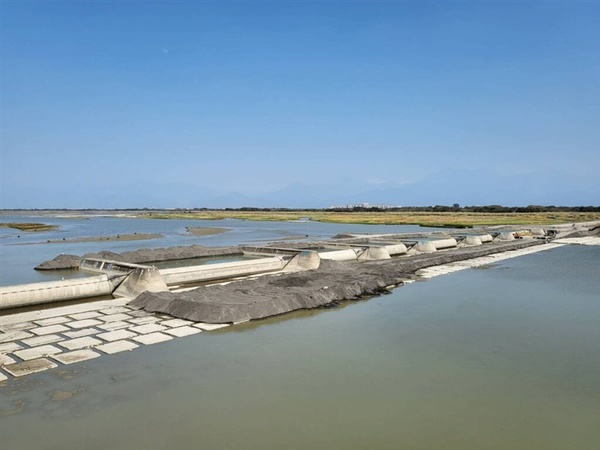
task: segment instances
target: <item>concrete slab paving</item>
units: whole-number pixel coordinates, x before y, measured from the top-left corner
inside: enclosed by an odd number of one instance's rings
[[[160,322],[160,325],[169,327],[173,328],[178,327],[180,327],[193,324],[194,322],[186,320],[180,319],[169,319],[171,320],[167,320]]]
[[[96,358],[101,356],[101,354],[87,349],[82,350],[77,350],[52,356],[52,358],[63,364],[67,365],[92,359]]]
[[[20,350],[13,352],[17,357],[25,361],[27,361],[45,357],[49,355],[52,355],[63,352],[61,349],[52,345],[44,345],[42,346]]]
[[[128,339],[137,336],[137,334],[129,330],[121,329],[122,330],[113,331],[97,335],[97,337],[105,341],[110,342],[116,341],[124,339]]]
[[[141,325],[132,327],[128,330],[130,330],[136,333],[143,334],[147,334],[161,331],[165,330],[166,327],[156,324],[144,324],[146,325]]]
[[[91,347],[104,343],[98,339],[92,338],[94,337],[83,337],[65,341],[58,343],[58,345],[65,348],[69,350],[76,350]]]
[[[127,312],[131,311],[131,309],[126,307],[121,306],[119,307],[112,307],[100,310],[99,312],[103,314],[110,315],[114,314]]]
[[[25,338],[33,337],[34,335],[28,332],[20,330],[15,330],[17,331],[10,331],[3,333],[0,334],[0,343],[10,342],[18,340]]]
[[[71,339],[81,337],[93,335],[101,332],[102,331],[95,328],[85,328],[78,330],[61,333],[66,337]]]
[[[139,347],[138,345],[132,342],[124,340],[112,342],[106,344],[100,345],[94,348],[108,354],[113,354],[125,351],[130,351],[134,349]]]
[[[154,323],[160,321],[161,319],[157,317],[151,316],[145,316],[141,317],[137,317],[129,320],[129,322],[134,324],[139,325],[150,323]]]
[[[34,347],[38,346],[52,343],[64,340],[64,338],[56,334],[50,334],[48,335],[39,336],[26,339],[21,339],[21,342],[25,344],[30,347]]]
[[[65,331],[69,331],[71,330],[67,327],[61,324],[57,325],[54,325],[35,328],[30,329],[29,331],[34,334],[39,336],[44,335],[59,333]]]
[[[3,367],[4,370],[13,376],[18,377],[31,374],[58,367],[57,364],[45,358],[41,358],[33,360],[12,364]]]
[[[104,322],[94,319],[85,319],[83,320],[70,322],[65,324],[73,329],[77,329],[91,327],[98,325],[102,325]]]
[[[101,315],[98,311],[89,311],[87,312],[78,313],[74,314],[70,314],[69,316],[71,319],[79,321],[80,320],[95,318]]]
[[[184,326],[177,328],[173,328],[165,330],[164,332],[174,336],[177,337],[183,337],[195,334],[202,332],[203,331],[199,329],[194,327],[188,326]]]
[[[32,322],[21,322],[19,323],[14,323],[6,324],[0,327],[0,330],[4,332],[22,330],[28,329],[36,327],[36,325]]]
[[[118,313],[114,314],[101,316],[98,318],[105,322],[122,321],[124,321],[132,318],[132,317],[124,313]]]
[[[132,339],[136,341],[145,345],[150,345],[174,339],[170,336],[159,332],[154,332],[156,333],[152,333],[138,336]]]
[[[152,316],[152,314],[148,312],[141,310],[131,310],[128,314],[134,317],[138,318],[143,317]]]
[[[201,323],[197,323],[192,326],[202,329],[201,330],[207,331],[218,330],[216,329],[224,328],[230,326],[230,324],[213,324]]]
[[[0,329],[4,329],[10,325],[22,322],[38,320],[51,317],[63,316],[83,312],[92,311],[96,311],[110,307],[118,306],[122,306],[128,303],[132,299],[122,298],[117,299],[103,300],[81,303],[83,304],[73,304],[65,306],[59,306],[38,310],[15,314],[11,314],[0,316]]]
[[[37,325],[32,322],[20,322],[18,323],[11,323],[5,324],[2,326],[0,326],[0,331],[7,333],[10,331],[27,330],[30,328],[35,328]]]
[[[7,355],[3,354],[1,355],[0,356],[0,366],[4,366],[9,364],[13,364],[17,362],[16,360]]]
[[[23,346],[15,342],[7,342],[9,343],[0,344],[0,354],[4,354],[13,352],[13,351],[22,349],[24,347]]]
[[[71,320],[67,317],[59,316],[60,317],[55,317],[44,319],[34,321],[35,324],[39,326],[46,326],[59,324],[70,321]]]
[[[130,327],[132,324],[128,322],[122,321],[117,321],[113,322],[109,322],[102,325],[100,325],[97,327],[105,331],[113,331],[118,329]]]

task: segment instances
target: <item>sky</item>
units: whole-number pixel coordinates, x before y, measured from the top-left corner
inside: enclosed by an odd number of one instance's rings
[[[563,204],[600,204],[600,2],[495,2],[491,1],[447,2],[18,2],[1,2],[0,107],[0,208],[95,207],[192,207],[222,201],[228,207],[225,195],[239,195],[234,204],[283,190],[278,200],[285,207],[285,191],[300,197],[305,186],[326,192],[368,192],[378,186],[399,187],[416,183],[424,195],[413,201],[434,202],[440,190],[454,193],[457,203],[469,202],[469,194],[453,185],[452,174],[465,178],[472,190],[485,189],[487,203],[506,203],[501,184],[527,176],[559,184],[553,192]],[[513,204],[530,204],[541,198],[525,186]],[[440,175],[446,184],[433,184],[430,193],[424,180]]]

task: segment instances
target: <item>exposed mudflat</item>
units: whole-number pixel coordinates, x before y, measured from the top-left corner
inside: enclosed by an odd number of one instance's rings
[[[380,261],[354,262],[341,262],[322,260],[319,269],[285,274],[267,275],[254,279],[248,279],[223,285],[204,286],[187,292],[144,292],[128,305],[152,312],[164,313],[179,318],[208,323],[232,323],[264,318],[298,310],[334,306],[342,300],[356,300],[363,297],[381,294],[408,279],[413,278],[416,271],[423,268],[541,244],[545,241],[529,239],[442,251],[436,253],[394,258]]]
[[[186,227],[187,232],[195,236],[204,236],[221,234],[230,230],[226,228],[206,227]]]
[[[47,243],[53,244],[54,243],[79,243],[90,242],[113,241],[132,241],[154,239],[163,237],[163,235],[155,233],[132,233],[130,234],[122,234],[110,236],[99,236],[85,237],[66,239],[67,238],[62,239],[48,240],[44,242],[41,242],[42,244]]]

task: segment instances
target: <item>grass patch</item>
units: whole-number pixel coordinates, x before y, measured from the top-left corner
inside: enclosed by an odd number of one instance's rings
[[[0,223],[0,227],[17,229],[21,231],[34,232],[47,231],[57,230],[60,227],[56,225],[51,225],[40,223]]]
[[[265,221],[296,221],[303,218],[308,218],[313,221],[336,223],[386,225],[418,225],[430,227],[441,227],[464,228],[476,226],[511,225],[543,225],[595,221],[600,221],[600,213],[594,212],[543,212],[521,213],[488,213],[466,212],[350,212],[308,211],[297,210],[291,211],[249,211],[217,210],[181,212],[146,212],[135,215],[140,218],[204,220],[218,220],[230,218],[242,220]]]

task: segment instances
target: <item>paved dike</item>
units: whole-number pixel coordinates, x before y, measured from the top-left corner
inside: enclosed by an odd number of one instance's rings
[[[328,242],[278,243],[265,247],[240,247],[216,250],[219,255],[232,251],[263,255],[262,264],[277,260],[282,269],[271,273],[254,273],[239,280],[240,268],[247,263],[240,262],[172,269],[154,275],[164,278],[182,275],[178,272],[190,270],[206,281],[207,274],[226,269],[229,278],[202,282],[201,286],[187,284],[164,286],[155,292],[145,291],[131,296],[67,304],[58,302],[49,306],[24,309],[5,309],[0,316],[0,382],[11,377],[19,377],[100,357],[199,333],[210,332],[242,322],[279,315],[301,309],[334,307],[342,301],[350,301],[387,293],[405,283],[567,245],[600,245],[600,229],[597,224],[581,226],[569,225],[551,232],[491,230],[489,234],[448,236],[435,233],[427,236],[387,235],[342,235]],[[149,260],[167,255],[214,254],[213,250],[173,248],[143,251],[134,256]],[[157,269],[151,266],[134,267],[133,263],[120,263],[128,280],[137,285],[149,287],[141,275]],[[15,289],[26,289],[26,285],[4,288],[7,299]],[[114,266],[115,262],[102,261],[101,271],[105,265]],[[125,257],[112,253],[97,256]],[[87,261],[79,256],[78,264]]]
[[[334,306],[344,300],[355,300],[370,296],[388,293],[390,289],[416,277],[414,272],[424,268],[544,244],[545,240],[518,240],[493,245],[454,249],[441,252],[365,262],[322,260],[318,269],[307,271],[269,275],[239,281],[223,285],[211,285],[183,292],[145,292],[132,301],[129,306],[188,320],[209,323],[233,323],[265,318],[298,310]]]

